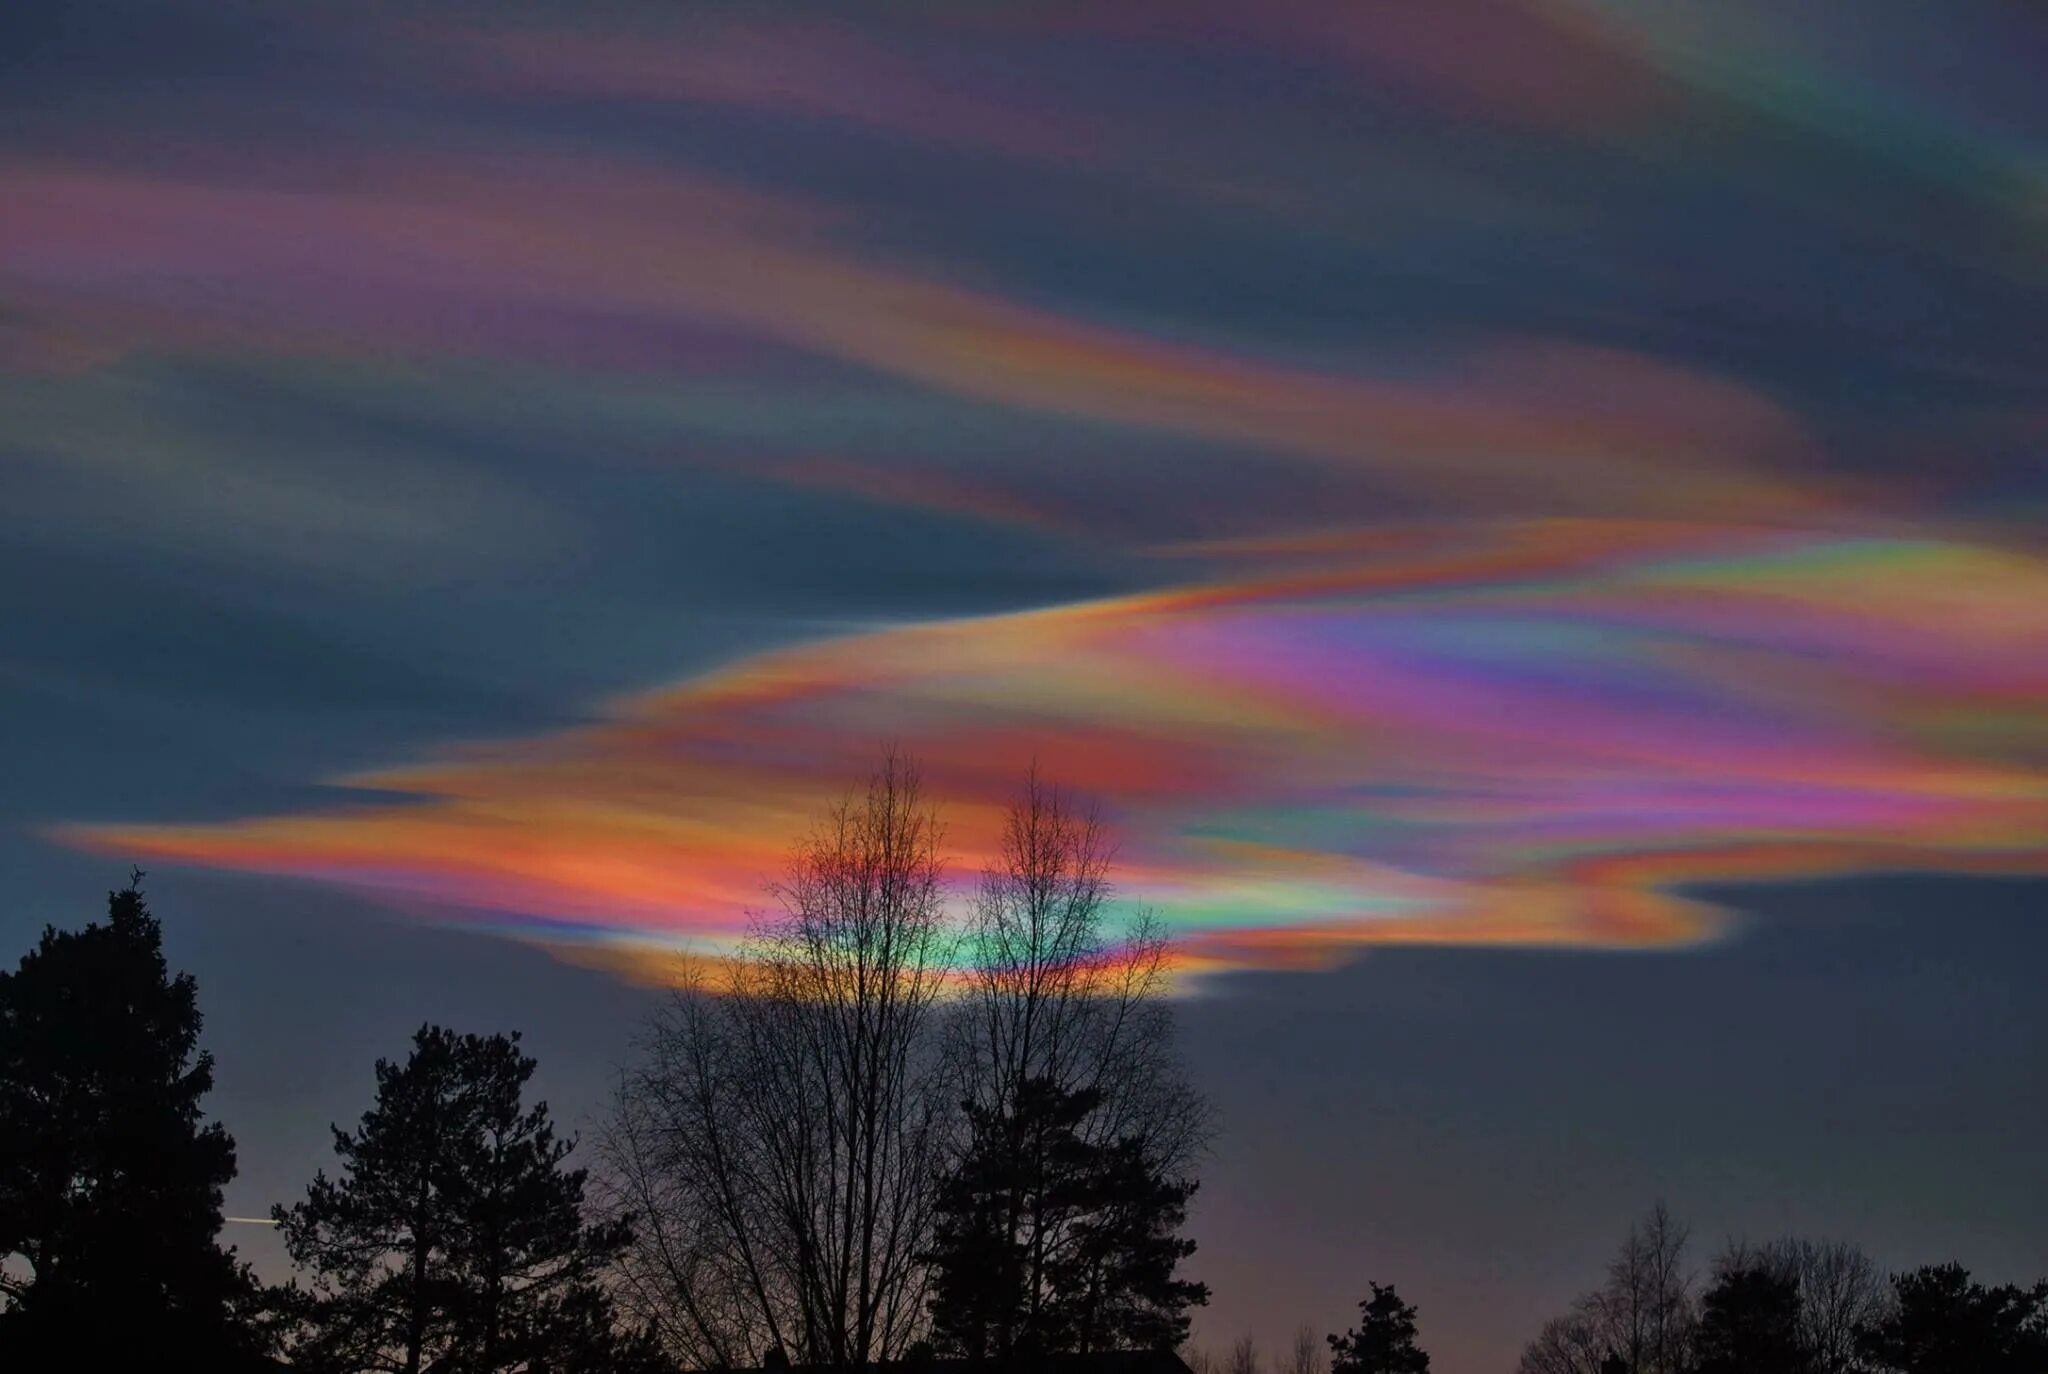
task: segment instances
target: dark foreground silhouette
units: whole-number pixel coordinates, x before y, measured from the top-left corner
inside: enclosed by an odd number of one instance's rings
[[[0,1369],[297,1368],[331,1374],[649,1374],[677,1368],[1096,1374],[1262,1374],[1248,1338],[1223,1363],[1187,1342],[1190,1312],[1209,1292],[1179,1271],[1196,1246],[1182,1233],[1209,1116],[1175,1056],[1165,946],[1152,926],[1108,932],[1108,847],[1094,818],[1033,777],[1023,787],[968,923],[955,930],[939,900],[938,830],[912,765],[895,757],[797,847],[778,903],[719,982],[686,984],[651,1027],[586,1168],[527,1089],[536,1066],[516,1036],[420,1027],[406,1059],[376,1061],[373,1102],[298,1203],[274,1211],[297,1274],[265,1289],[220,1241],[222,1190],[236,1170],[232,1138],[200,1108],[213,1078],[192,978],[170,973],[138,879],[110,895],[106,920],[44,935],[0,981]],[[1727,1247],[1703,1281],[1687,1267],[1688,1232],[1660,1206],[1629,1234],[1600,1285],[1536,1335],[1519,1374],[2048,1374],[2048,1287],[1986,1286],[1952,1263],[1885,1277],[1853,1246],[1795,1240]],[[1415,1307],[1373,1282],[1351,1330],[1318,1341],[1308,1327],[1270,1374],[1428,1374]]]
[[[158,927],[138,887],[139,872],[124,889],[109,894],[107,919],[72,932],[48,928],[12,973],[0,973],[0,1311],[0,1355],[11,1369],[153,1368],[168,1351],[188,1351],[214,1369],[252,1368],[262,1344],[254,1326],[257,1285],[218,1243],[223,1186],[235,1175],[234,1142],[220,1125],[202,1123],[200,1101],[212,1085],[212,1059],[197,1048],[202,1024],[192,978],[167,974]]]
[[[1703,1288],[1687,1264],[1688,1230],[1660,1205],[1630,1232],[1610,1264],[1604,1285],[1579,1299],[1569,1314],[1549,1322],[1523,1353],[1518,1374],[2041,1374],[2048,1369],[2048,1281],[2027,1289],[1977,1284],[1958,1264],[1930,1266],[1886,1278],[1860,1250],[1843,1243],[1788,1239],[1760,1246],[1732,1243],[1714,1260]]]

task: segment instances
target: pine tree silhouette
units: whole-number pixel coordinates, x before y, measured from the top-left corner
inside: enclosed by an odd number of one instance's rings
[[[220,1244],[222,1188],[235,1174],[234,1142],[219,1124],[203,1124],[201,1101],[212,1085],[212,1057],[198,1048],[202,1022],[193,978],[167,972],[159,922],[149,913],[136,872],[126,887],[109,895],[108,919],[71,932],[48,928],[13,973],[0,973],[0,1259],[17,1258],[0,1273],[0,1346],[24,1368],[142,1367],[178,1350],[210,1368],[233,1368],[250,1356],[252,1342],[234,1316],[254,1291],[246,1273]]]
[[[423,1025],[406,1063],[377,1062],[377,1099],[354,1132],[333,1131],[341,1176],[317,1175],[302,1204],[273,1210],[292,1258],[310,1280],[280,1295],[291,1325],[293,1363],[318,1369],[458,1370],[465,1374],[526,1370],[628,1374],[665,1368],[647,1340],[615,1333],[613,1306],[600,1281],[603,1269],[631,1238],[625,1223],[584,1224],[585,1172],[562,1167],[574,1143],[556,1138],[545,1103],[524,1107],[521,1095],[536,1062],[519,1051],[517,1035],[474,1036]]]

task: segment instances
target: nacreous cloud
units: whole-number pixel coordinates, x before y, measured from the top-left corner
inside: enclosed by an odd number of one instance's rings
[[[1965,543],[1619,522],[1527,522],[1457,532],[1295,571],[1025,613],[886,629],[771,653],[615,706],[599,724],[536,740],[506,741],[346,781],[407,795],[402,802],[206,826],[72,828],[65,838],[119,855],[307,877],[366,889],[429,916],[478,920],[582,960],[653,976],[677,947],[716,948],[739,931],[793,836],[893,743],[918,756],[944,805],[963,882],[988,847],[996,813],[1033,759],[1046,774],[1100,800],[1119,837],[1123,896],[1154,907],[1177,929],[1190,968],[1317,966],[1353,947],[1392,942],[1654,947],[1711,939],[1720,914],[1686,893],[1696,883],[1854,871],[2040,869],[2048,852],[2048,563]]]

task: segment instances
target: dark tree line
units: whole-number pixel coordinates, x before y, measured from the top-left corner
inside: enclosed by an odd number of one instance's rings
[[[278,1363],[339,1374],[376,1370],[445,1374],[539,1371],[637,1374],[669,1367],[646,1336],[621,1330],[604,1281],[607,1268],[632,1235],[626,1220],[585,1221],[583,1171],[564,1168],[572,1144],[556,1138],[545,1105],[522,1103],[535,1062],[518,1051],[516,1036],[474,1037],[423,1027],[405,1064],[378,1061],[376,1102],[353,1133],[335,1132],[338,1177],[317,1176],[304,1203],[274,1213],[305,1282],[265,1291],[220,1241],[222,1190],[235,1174],[234,1144],[221,1125],[202,1121],[201,1100],[213,1082],[192,978],[170,975],[137,876],[110,898],[108,919],[71,933],[49,929],[13,973],[0,973],[0,1349],[10,1369],[265,1369]]]
[[[1687,1232],[1660,1205],[1626,1239],[1602,1288],[1581,1298],[1570,1313],[1547,1324],[1522,1355],[1519,1374],[2037,1374],[2048,1369],[2048,1281],[2028,1289],[1978,1284],[1958,1265],[1929,1266],[1885,1278],[1863,1252],[1848,1244],[1792,1239],[1759,1246],[1732,1243],[1719,1256],[1701,1293],[1685,1263]]]
[[[964,929],[941,906],[942,831],[912,765],[894,757],[797,847],[771,913],[714,981],[684,987],[653,1024],[605,1127],[594,1178],[528,1088],[536,1066],[515,1034],[479,1036],[423,1025],[404,1059],[376,1062],[374,1100],[296,1205],[272,1209],[296,1276],[266,1290],[220,1241],[222,1188],[234,1177],[234,1143],[200,1108],[212,1080],[192,978],[172,975],[137,884],[111,895],[107,922],[51,931],[0,983],[0,1350],[11,1368],[300,1368],[328,1374],[627,1374],[782,1363],[855,1370],[931,1351],[993,1359],[1178,1345],[1207,1290],[1177,1272],[1195,1246],[1182,1233],[1207,1111],[1181,1076],[1162,990],[1167,954],[1155,928],[1109,929],[1107,855],[1097,824],[1035,778],[1025,787]]]

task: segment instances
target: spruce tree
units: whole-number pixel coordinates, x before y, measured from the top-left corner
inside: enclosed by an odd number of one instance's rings
[[[574,1142],[556,1138],[545,1102],[525,1108],[521,1098],[536,1062],[519,1051],[517,1035],[482,1037],[423,1025],[406,1063],[377,1062],[377,1100],[353,1132],[333,1131],[340,1176],[317,1175],[303,1203],[275,1211],[289,1253],[308,1281],[283,1292],[295,1365],[331,1371],[392,1370],[413,1374],[499,1374],[511,1371],[606,1374],[662,1367],[648,1341],[616,1332],[612,1304],[600,1282],[603,1269],[631,1239],[623,1221],[587,1226],[582,1213],[586,1171],[563,1167]]]
[[[1428,1374],[1430,1357],[1417,1346],[1416,1308],[1402,1301],[1394,1287],[1370,1283],[1371,1295],[1359,1303],[1360,1325],[1342,1336],[1330,1335],[1331,1359],[1330,1374]]]
[[[1721,1274],[1703,1299],[1701,1317],[1694,1338],[1694,1374],[1810,1374],[1818,1367],[1800,1333],[1800,1291],[1796,1279],[1756,1266],[1731,1269]]]
[[[1042,1077],[1025,1081],[1007,1112],[965,1103],[969,1144],[937,1197],[931,1309],[936,1337],[948,1350],[974,1358],[1000,1359],[1115,1349],[1171,1349],[1186,1339],[1189,1307],[1206,1302],[1206,1286],[1175,1277],[1176,1266],[1196,1248],[1179,1234],[1195,1184],[1164,1176],[1135,1138],[1100,1145],[1083,1138],[1082,1127],[1099,1102],[1093,1091],[1066,1091]]]
[[[1083,1353],[1112,1349],[1173,1350],[1186,1342],[1190,1329],[1189,1308],[1207,1303],[1207,1286],[1175,1276],[1180,1261],[1194,1254],[1196,1242],[1179,1235],[1196,1183],[1167,1177],[1157,1169],[1139,1139],[1127,1138],[1093,1150],[1095,1167],[1083,1177],[1082,1206],[1071,1227],[1073,1245],[1067,1257],[1050,1270],[1074,1349]]]
[[[146,906],[136,873],[126,888],[109,894],[108,919],[73,932],[49,928],[12,973],[0,973],[0,1346],[25,1367],[138,1367],[178,1350],[213,1368],[232,1368],[249,1353],[234,1310],[253,1290],[245,1272],[220,1244],[222,1189],[235,1173],[234,1143],[219,1123],[202,1123],[201,1101],[212,1085],[212,1057],[198,1048],[202,1021],[190,975],[169,976],[158,923]]]

